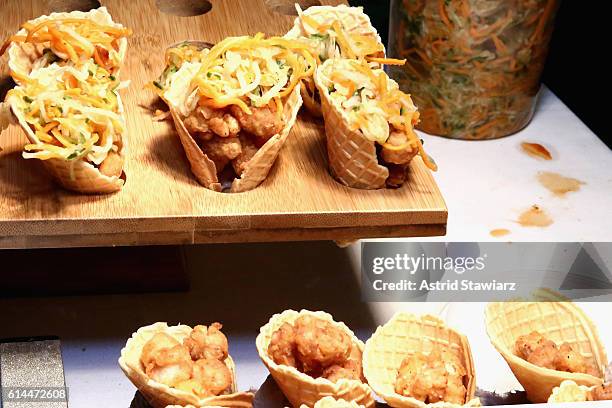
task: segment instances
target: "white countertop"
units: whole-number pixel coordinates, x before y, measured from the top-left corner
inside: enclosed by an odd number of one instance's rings
[[[427,151],[434,157],[440,167],[435,177],[447,204],[449,213],[447,235],[433,240],[459,241],[610,241],[612,237],[612,219],[611,215],[612,195],[612,151],[555,95],[544,86],[533,121],[522,131],[514,135],[496,140],[482,141],[462,141],[421,134]],[[538,171],[551,171],[586,182],[579,191],[567,194],[564,198],[556,197],[542,186],[536,178]],[[516,221],[522,211],[537,203],[550,214],[555,223],[546,228],[522,227]],[[547,161],[531,157],[521,151],[520,144],[524,141],[540,143],[552,153],[553,160]],[[489,232],[498,228],[505,228],[511,231],[509,235],[494,239]]]

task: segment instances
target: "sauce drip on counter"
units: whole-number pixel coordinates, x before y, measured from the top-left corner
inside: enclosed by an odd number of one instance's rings
[[[533,157],[534,157],[546,160],[552,160],[552,156],[550,152],[542,145],[537,143],[524,142],[520,144],[524,152]]]
[[[510,230],[501,228],[502,229],[494,229],[490,231],[490,235],[494,237],[500,237],[505,236],[510,234]]]
[[[552,218],[542,209],[537,205],[533,205],[531,208],[525,211],[520,215],[518,220],[519,224],[525,227],[546,227],[550,225],[554,222]]]
[[[572,178],[563,176],[559,174],[552,172],[538,172],[538,180],[541,184],[555,195],[560,197],[564,197],[566,193],[578,191],[583,184],[585,183],[577,179]]]

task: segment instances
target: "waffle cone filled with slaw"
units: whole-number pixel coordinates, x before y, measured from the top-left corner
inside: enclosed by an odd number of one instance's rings
[[[187,42],[169,49],[166,56],[167,66],[160,78],[150,86],[168,105],[180,139],[193,173],[198,181],[207,188],[216,191],[244,192],[255,188],[266,178],[291,130],[301,106],[300,83],[303,78],[312,76],[316,62],[306,47],[298,42],[277,37],[264,38],[263,33],[252,37],[229,37],[211,48],[200,49]]]
[[[193,406],[197,407],[210,406],[245,408],[252,408],[254,394],[250,392],[237,392],[235,366],[231,356],[226,355],[223,361],[229,371],[231,378],[229,387],[218,395],[205,395],[197,393],[191,388],[178,385],[171,386],[150,377],[147,373],[147,369],[142,363],[144,352],[149,342],[157,335],[167,336],[178,345],[187,344],[185,340],[189,338],[194,329],[186,325],[168,326],[167,323],[158,322],[138,329],[127,342],[121,353],[119,364],[124,373],[138,389],[153,408],[165,408],[169,406]],[[189,351],[186,356],[189,358]]]
[[[118,90],[126,86],[119,78],[120,69],[124,59],[130,30],[113,21],[105,7],[86,12],[54,13],[26,22],[21,30],[4,44],[2,52],[8,50],[10,73],[17,86],[7,94],[6,103],[24,131],[29,141],[23,154],[24,159],[41,159],[47,172],[64,188],[81,193],[111,193],[121,189],[125,181],[124,165],[126,148],[124,110]]]
[[[388,187],[399,187],[406,181],[409,162],[418,154],[430,169],[437,170],[436,166],[423,149],[422,143],[414,131],[413,126],[419,119],[419,114],[409,95],[405,94],[398,89],[397,83],[389,78],[382,69],[373,69],[364,61],[342,59],[328,60],[318,67],[315,76],[315,82],[321,96],[326,135],[330,171],[337,180],[348,187],[364,189],[378,189]]]
[[[308,44],[318,58],[320,63],[332,58],[365,59],[374,66],[378,67],[380,59],[385,56],[385,48],[379,35],[368,17],[363,11],[363,7],[350,7],[345,5],[333,6],[312,6],[303,11],[296,3],[298,15],[291,30],[286,34],[285,38],[298,39]],[[303,80],[301,91],[305,107],[315,116],[322,117],[322,110],[320,96],[316,88],[313,78]]]
[[[444,408],[471,407],[480,406],[480,400],[475,397],[476,387],[476,378],[473,360],[467,337],[447,326],[437,317],[428,315],[420,316],[405,312],[398,312],[391,320],[384,325],[379,327],[366,344],[363,357],[364,373],[368,382],[377,395],[381,396],[392,408],[423,408],[430,405],[424,402],[425,398],[417,399],[417,396],[408,396],[397,392],[399,377],[405,361],[411,357],[420,356],[437,356],[443,362],[447,364],[451,356],[464,370],[461,380],[463,393],[460,403],[448,402],[444,395],[435,395],[440,398],[432,406]]]
[[[270,346],[280,328],[287,325],[295,325],[297,320],[307,318],[322,321],[327,325],[331,325],[332,329],[342,331],[350,340],[352,345],[362,351],[364,345],[344,323],[334,321],[330,314],[319,311],[314,312],[306,310],[297,311],[287,310],[279,314],[272,316],[268,323],[261,328],[256,340],[256,345],[259,356],[270,372],[275,381],[293,407],[305,406],[312,407],[324,397],[329,396],[367,407],[373,407],[375,403],[371,388],[364,381],[355,379],[341,378],[335,381],[320,376],[314,377],[295,367],[285,364],[277,364],[270,353]]]
[[[555,293],[545,290],[540,290],[534,294],[534,301],[495,302],[488,305],[485,313],[487,333],[493,345],[506,361],[514,374],[525,390],[530,401],[535,403],[546,402],[554,389],[567,379],[579,385],[590,387],[602,384],[607,360],[606,353],[595,326],[589,318],[577,305]],[[534,332],[547,341],[551,341],[558,345],[564,344],[570,347],[582,357],[593,373],[578,372],[569,372],[537,365],[519,356],[516,347],[517,340],[522,336],[528,336]]]

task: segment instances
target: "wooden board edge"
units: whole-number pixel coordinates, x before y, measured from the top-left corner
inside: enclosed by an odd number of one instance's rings
[[[371,226],[353,227],[266,229],[232,230],[212,230],[188,232],[167,231],[122,233],[48,235],[44,236],[10,236],[0,237],[0,249],[70,248],[75,247],[126,246],[177,245],[216,243],[236,243],[327,240],[346,241],[369,238],[399,238],[444,236],[446,232],[446,224],[416,224],[411,225]]]

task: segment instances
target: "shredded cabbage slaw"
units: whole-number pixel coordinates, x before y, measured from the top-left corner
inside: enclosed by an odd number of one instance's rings
[[[69,161],[84,160],[99,166],[111,151],[118,152],[122,145],[121,134],[126,130],[117,91],[128,86],[128,82],[121,82],[118,77],[121,60],[119,40],[132,32],[118,25],[102,25],[86,18],[61,18],[45,20],[39,23],[26,22],[22,27],[27,31],[25,35],[20,34],[10,37],[0,52],[4,52],[12,42],[35,47],[40,55],[33,63],[27,76],[22,73],[11,71],[11,75],[18,85],[7,94],[7,102],[20,112],[32,131],[34,142],[25,145],[23,157],[27,159],[59,159]]]
[[[198,51],[188,44],[180,45],[168,51],[167,56],[168,65],[161,78],[150,86],[170,105],[184,116],[188,116],[198,105],[219,109],[235,104],[247,113],[251,113],[250,107],[261,107],[271,104],[276,104],[278,115],[282,114],[283,99],[289,95],[302,79],[313,75],[316,62],[308,47],[297,41],[276,37],[265,38],[261,33],[253,37],[229,37],[212,48]]]

